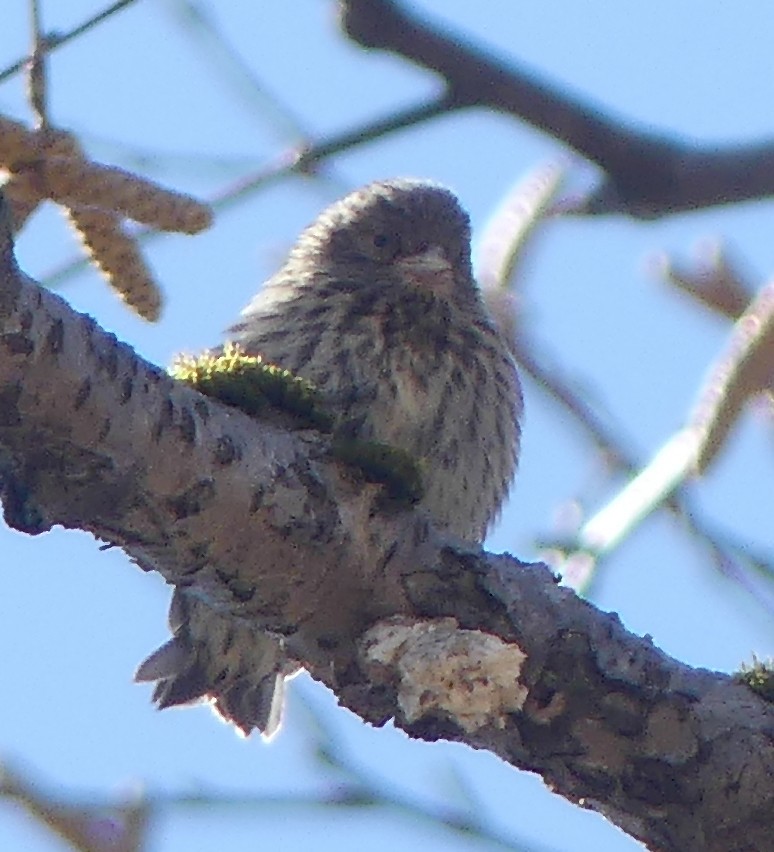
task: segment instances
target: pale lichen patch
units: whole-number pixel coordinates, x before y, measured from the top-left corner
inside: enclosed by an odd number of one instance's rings
[[[407,722],[412,723],[426,715],[441,712],[453,719],[468,734],[488,725],[503,729],[509,713],[521,711],[529,691],[518,680],[526,656],[519,646],[482,631],[461,629],[454,618],[415,621],[405,617],[394,617],[380,622],[370,629],[361,640],[361,650],[367,667],[388,667],[395,677],[398,703]]]

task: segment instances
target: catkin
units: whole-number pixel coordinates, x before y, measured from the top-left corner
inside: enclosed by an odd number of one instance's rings
[[[67,211],[68,218],[76,231],[86,251],[119,297],[139,315],[152,322],[159,318],[161,305],[160,291],[147,268],[135,241],[124,233],[120,219],[110,212],[92,207],[69,207]]]

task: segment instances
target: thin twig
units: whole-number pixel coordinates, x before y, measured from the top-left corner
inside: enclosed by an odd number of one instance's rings
[[[43,30],[42,17],[39,0],[30,0],[30,12],[32,36],[32,49],[30,61],[28,67],[28,93],[32,110],[36,117],[38,129],[46,129],[48,125],[46,61],[47,43]]]
[[[132,4],[136,0],[119,0],[71,30],[63,34],[51,33],[46,36],[47,49],[49,52],[65,44],[106,20],[114,14]],[[0,72],[0,83],[23,70],[29,61],[29,57],[23,57]]]

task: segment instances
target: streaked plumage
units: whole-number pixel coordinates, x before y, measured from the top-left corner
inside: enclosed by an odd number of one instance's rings
[[[511,354],[487,314],[471,273],[469,220],[449,190],[421,181],[396,180],[370,184],[329,207],[302,233],[287,260],[243,312],[241,321],[230,330],[230,337],[250,353],[257,353],[317,383],[341,418],[341,430],[354,438],[379,441],[402,449],[422,463],[425,493],[422,503],[437,523],[469,541],[481,541],[500,509],[514,474],[518,455],[521,394]],[[177,591],[169,618],[174,638],[140,666],[137,679],[158,681],[154,698],[162,707],[210,696],[217,710],[247,734],[254,726],[270,737],[279,722],[282,678],[298,666],[286,660],[277,641],[210,610],[205,604]]]

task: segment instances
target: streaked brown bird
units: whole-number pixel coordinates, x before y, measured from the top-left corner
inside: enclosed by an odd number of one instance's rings
[[[488,314],[472,275],[469,220],[451,191],[430,182],[400,179],[369,184],[329,207],[302,233],[285,263],[244,310],[241,321],[230,329],[230,338],[251,354],[258,354],[314,382],[325,395],[347,435],[363,441],[377,441],[401,449],[422,464],[424,492],[421,503],[438,525],[467,540],[480,542],[498,514],[514,474],[518,457],[522,403],[520,387],[510,350]],[[282,640],[216,612],[188,592],[176,590],[170,611],[171,639],[139,666],[136,679],[157,681],[153,700],[162,708],[208,697],[220,715],[247,734],[255,727],[269,738],[280,724],[284,678],[300,668],[284,651]]]

